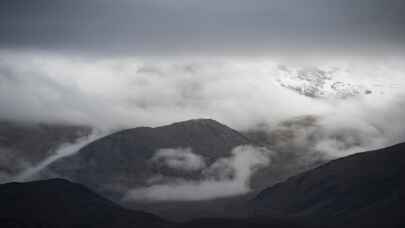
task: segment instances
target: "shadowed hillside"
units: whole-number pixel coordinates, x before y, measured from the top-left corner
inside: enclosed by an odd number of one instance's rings
[[[254,216],[263,217],[278,217],[310,220],[315,223],[326,224],[338,227],[403,227],[405,223],[403,212],[405,208],[405,184],[403,180],[405,173],[405,144],[399,144],[384,149],[356,154],[332,161],[317,168],[293,177],[261,192],[251,203],[254,209]]]
[[[12,183],[0,185],[0,227],[67,227],[103,227],[107,228],[122,227],[164,227],[168,225],[164,220],[150,214],[125,209],[112,202],[97,195],[84,186],[61,179],[52,179],[48,180],[24,183]]]

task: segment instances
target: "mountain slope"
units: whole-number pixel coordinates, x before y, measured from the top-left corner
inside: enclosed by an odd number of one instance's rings
[[[99,196],[83,186],[61,179],[52,179],[48,180],[24,183],[12,183],[0,185],[0,227],[107,227],[164,227],[168,225],[165,221],[153,215],[141,212],[133,211],[125,209],[110,201]]]
[[[402,213],[405,208],[405,184],[403,180],[405,173],[405,144],[399,144],[384,149],[356,154],[330,162],[317,168],[296,176],[263,191],[251,203],[255,216],[299,218],[322,224],[326,224],[338,227],[403,227],[405,223]]]

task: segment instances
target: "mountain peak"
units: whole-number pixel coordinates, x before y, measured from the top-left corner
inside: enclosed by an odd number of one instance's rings
[[[190,178],[197,180],[204,177],[202,172],[196,172],[191,174],[181,171],[156,167],[152,161],[158,152],[163,149],[182,150],[187,150],[199,157],[207,164],[211,164],[221,158],[232,156],[232,151],[235,147],[243,145],[254,145],[255,143],[248,138],[237,131],[214,120],[210,119],[193,119],[164,126],[151,128],[149,127],[139,127],[118,132],[95,141],[84,147],[75,155],[61,159],[47,167],[41,174],[52,176],[54,174],[62,176],[102,191],[110,191],[107,186],[121,186],[129,189],[147,185],[149,180],[156,175],[185,178]]]
[[[169,125],[163,126],[161,127],[173,127],[177,126],[192,127],[198,127],[202,128],[207,127],[213,128],[230,130],[234,131],[234,130],[227,126],[223,124],[216,120],[207,118],[200,118],[196,119],[190,119],[185,121],[177,122],[173,123]]]
[[[198,118],[194,119],[191,119],[184,121],[181,122],[187,122],[202,123],[211,123],[220,124],[219,122],[213,119],[207,118]]]

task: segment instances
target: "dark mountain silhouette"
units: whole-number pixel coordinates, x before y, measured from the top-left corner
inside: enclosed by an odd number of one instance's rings
[[[261,190],[263,186],[271,186],[278,175],[284,169],[288,170],[288,161],[296,160],[276,154],[272,159],[273,164],[257,173],[253,178],[256,183],[260,183],[258,188],[253,187],[251,194],[227,198],[202,201],[178,202],[173,201],[157,202],[122,202],[122,197],[127,191],[140,186],[148,186],[148,180],[155,175],[173,176],[190,180],[199,180],[201,173],[168,170],[154,167],[150,162],[157,150],[164,148],[192,148],[193,152],[204,157],[208,164],[220,158],[229,156],[232,149],[240,145],[263,145],[277,149],[277,144],[259,142],[254,136],[250,138],[216,121],[207,119],[197,119],[154,128],[142,127],[121,131],[97,140],[83,148],[73,156],[66,157],[52,164],[43,174],[47,175],[54,174],[85,185],[107,197],[134,209],[151,212],[167,218],[180,220],[207,217],[243,217],[247,214],[245,202],[249,201],[253,208],[255,218],[264,216],[274,219],[300,220],[319,221],[332,221],[337,224],[356,224],[366,222],[365,218],[377,211],[389,211],[391,206],[393,219],[382,219],[381,221],[397,220],[395,216],[402,204],[395,197],[402,199],[402,195],[398,193],[403,187],[399,180],[402,172],[402,154],[403,144],[381,150],[358,154],[331,162],[292,178],[260,193],[255,199],[251,200],[254,191]],[[292,171],[287,175],[294,175],[296,171]],[[324,162],[322,158],[313,160]],[[297,124],[293,124],[291,128],[295,129]],[[299,152],[293,151],[294,156]],[[289,131],[288,126],[284,128]]]
[[[301,219],[333,227],[405,227],[405,219],[403,213],[405,206],[405,184],[404,180],[405,170],[405,143],[383,149],[356,154],[332,161],[317,168],[293,177],[284,182],[278,184],[263,191],[250,202],[253,209],[253,215],[257,217],[264,217]]]
[[[402,180],[405,173],[405,143],[378,150],[360,153],[332,161],[283,181],[255,195],[254,191],[249,194],[220,199],[189,202],[159,202],[129,205],[141,211],[135,211],[124,208],[92,192],[87,187],[61,179],[54,179],[24,183],[13,183],[0,185],[0,227],[177,227],[208,227],[212,228],[219,227],[281,227],[330,227],[334,228],[347,227],[404,227],[405,223],[402,215],[405,208],[405,185]],[[142,183],[154,172],[167,172],[150,165],[148,161],[159,148],[192,148],[194,153],[202,155],[209,162],[228,156],[234,147],[247,144],[264,145],[254,139],[250,139],[232,129],[212,120],[201,119],[182,122],[155,128],[138,128],[122,131],[95,141],[82,149],[79,153],[56,162],[47,169],[45,174],[56,173],[86,185],[95,191],[104,193],[112,199],[122,199],[105,190],[112,186],[116,187],[117,193]],[[140,212],[145,210],[155,212],[166,217],[176,217],[181,213],[186,218],[201,218],[182,223],[172,223],[148,213]],[[274,180],[264,173],[258,180],[270,186]],[[186,178],[199,178],[193,174]]]
[[[203,157],[207,165],[211,164],[220,158],[231,156],[231,150],[240,145],[255,144],[252,140],[232,129],[214,120],[208,119],[196,119],[153,128],[149,127],[140,127],[121,131],[95,141],[86,146],[73,156],[63,158],[52,164],[40,174],[45,178],[62,177],[85,185],[114,201],[118,201],[134,209],[153,212],[171,219],[189,219],[208,211],[207,215],[222,215],[219,211],[224,211],[228,204],[228,200],[206,202],[204,207],[200,202],[178,202],[176,207],[176,202],[160,202],[151,204],[138,202],[121,202],[123,195],[129,190],[141,186],[147,186],[149,179],[155,175],[159,175],[190,180],[198,180],[204,177],[201,171],[186,172],[181,170],[168,169],[164,167],[155,167],[150,161],[158,149],[171,148],[191,148],[193,153]]]
[[[111,186],[119,187],[122,189],[130,188],[144,184],[153,174],[166,174],[184,176],[185,174],[189,178],[197,178],[199,173],[173,173],[171,170],[159,169],[150,165],[150,160],[158,149],[167,148],[192,148],[193,153],[203,156],[206,160],[208,164],[221,157],[229,156],[232,149],[237,146],[252,143],[249,139],[236,131],[216,121],[208,119],[198,119],[173,124],[166,126],[153,128],[147,127],[142,127],[121,131],[97,140],[81,149],[78,153],[73,156],[67,157],[56,162],[49,167],[47,171],[86,185],[95,189],[107,189]]]
[[[300,221],[287,220],[281,219],[256,219],[258,218],[252,219],[242,219],[220,218],[208,218],[204,219],[199,219],[179,224],[176,228],[186,228],[190,227],[197,228],[321,228],[312,224],[308,225]]]
[[[13,227],[75,227],[103,227],[107,228],[124,227],[167,227],[169,223],[151,214],[125,209],[114,203],[94,193],[84,186],[61,179],[50,179],[41,181],[22,183],[10,183],[0,185],[0,227],[4,228]]]
[[[217,219],[228,218],[229,220],[234,219],[239,219],[239,220],[248,218],[250,212],[246,209],[247,203],[258,193],[254,191],[253,192],[245,194],[234,196],[197,201],[172,201],[140,202],[136,201],[132,202],[126,202],[122,205],[132,209],[146,211],[157,215],[166,219],[178,222],[186,222],[192,220],[203,218]]]
[[[138,211],[128,210],[100,196],[83,186],[63,179],[49,179],[46,180],[22,183],[10,183],[0,185],[0,227],[5,228],[70,228],[74,227],[79,228],[111,228],[122,227],[129,228],[133,227],[140,228],[184,228],[188,227],[203,228],[214,228],[218,227],[243,228],[247,227],[254,228],[270,227],[277,228],[306,228],[302,224],[291,221],[278,219],[270,220],[244,219],[214,218],[200,219],[182,223],[175,223],[164,220],[151,214]]]

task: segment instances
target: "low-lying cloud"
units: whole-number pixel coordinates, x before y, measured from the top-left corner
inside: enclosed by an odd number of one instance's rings
[[[82,148],[88,144],[104,136],[104,133],[95,131],[89,135],[78,139],[72,143],[66,143],[62,144],[51,153],[51,155],[39,163],[38,164],[25,167],[22,172],[13,177],[9,178],[13,180],[21,182],[22,181],[27,181],[32,179],[36,179],[39,177],[35,176],[47,167],[53,163],[57,161],[66,157],[71,156],[77,153]]]
[[[169,149],[162,149],[158,150],[151,160],[152,163],[156,165],[161,165],[172,169],[188,171],[197,171],[205,168],[206,164],[203,157],[192,152],[192,148],[179,148],[173,149],[167,148]]]
[[[233,149],[230,157],[220,158],[207,167],[202,170],[204,178],[200,180],[172,179],[165,181],[163,177],[158,178],[152,177],[154,180],[150,186],[137,188],[128,192],[123,200],[130,201],[189,201],[206,200],[223,197],[227,197],[246,193],[250,191],[250,180],[253,174],[259,169],[270,165],[272,152],[264,148],[256,147],[246,145],[237,147]],[[159,179],[163,180],[162,183],[157,183]]]

